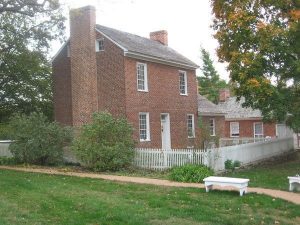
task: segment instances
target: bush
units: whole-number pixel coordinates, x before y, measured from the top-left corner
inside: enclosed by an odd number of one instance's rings
[[[5,157],[3,156],[1,157],[0,158],[0,165],[14,165],[15,163],[15,162],[14,158],[9,157]]]
[[[9,124],[11,131],[11,137],[14,142],[10,144],[9,149],[18,163],[26,163],[44,165],[53,164],[57,164],[63,161],[63,148],[65,141],[69,140],[71,136],[70,129],[61,127],[57,123],[53,122],[48,122],[46,116],[40,113],[33,113],[29,116],[23,115],[15,115],[11,120]]]
[[[233,170],[234,169],[233,162],[232,160],[227,159],[224,164],[225,164],[225,169],[228,170]]]
[[[126,168],[132,164],[134,153],[134,142],[132,138],[133,129],[126,119],[120,118],[113,118],[112,115],[106,112],[101,112],[93,114],[93,120],[91,124],[85,125],[83,126],[79,137],[74,142],[72,148],[79,160],[88,168],[97,171],[108,171],[106,170],[114,171]]]
[[[233,165],[234,169],[236,167],[240,167],[241,166],[241,162],[237,160],[236,159],[233,163]]]
[[[5,123],[0,123],[0,140],[9,140],[10,138],[10,133],[11,133],[9,125]]]
[[[240,167],[241,163],[241,162],[237,160],[233,161],[228,159],[229,160],[226,160],[224,164],[225,164],[225,169],[228,170],[234,170],[236,166],[237,167]]]
[[[209,168],[206,166],[202,165],[186,164],[186,165],[178,167],[173,167],[170,172],[170,179],[175,181],[184,182],[188,182],[199,183],[203,181],[203,179],[209,176],[213,175],[213,171]]]

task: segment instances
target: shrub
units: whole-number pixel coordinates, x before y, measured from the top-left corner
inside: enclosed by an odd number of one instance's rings
[[[233,162],[232,160],[227,159],[224,164],[225,164],[225,169],[228,170],[233,170],[234,169]]]
[[[9,125],[5,123],[0,123],[0,140],[9,140],[10,138],[10,133],[11,133]]]
[[[0,165],[11,165],[15,164],[15,162],[14,158],[2,156],[1,158],[0,156]]]
[[[79,160],[88,168],[97,171],[108,171],[106,170],[114,171],[122,169],[130,166],[133,160],[134,153],[133,149],[134,147],[134,143],[132,136],[133,129],[126,119],[120,118],[115,118],[110,114],[106,112],[94,113],[92,123],[83,126],[79,137],[74,142],[72,148]]]
[[[234,169],[236,167],[240,167],[241,166],[241,162],[237,160],[236,159],[233,163],[233,165]]]
[[[43,165],[50,164],[57,164],[63,161],[63,148],[65,141],[69,140],[71,136],[70,129],[61,127],[57,123],[53,122],[48,122],[46,116],[40,113],[33,113],[28,116],[24,115],[15,115],[11,120],[9,124],[11,131],[11,137],[14,141],[9,147],[9,149],[18,163],[27,163]]]
[[[202,165],[186,164],[186,165],[178,167],[173,167],[170,172],[170,179],[175,181],[184,182],[188,182],[199,183],[203,181],[203,179],[209,176],[213,175],[213,171],[209,168],[206,166]]]

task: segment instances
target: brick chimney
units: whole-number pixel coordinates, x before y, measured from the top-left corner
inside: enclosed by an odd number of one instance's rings
[[[230,96],[230,90],[225,88],[226,89],[220,89],[219,92],[219,102],[225,102]]]
[[[78,126],[90,122],[92,113],[98,110],[97,89],[97,76],[96,57],[95,46],[96,34],[95,30],[96,20],[96,9],[92,5],[80,8],[70,10],[70,48],[71,70],[71,82],[72,106],[73,126]]]
[[[150,35],[150,39],[156,41],[157,41],[164,45],[168,46],[168,32],[165,30],[161,30],[159,31],[151,32]]]

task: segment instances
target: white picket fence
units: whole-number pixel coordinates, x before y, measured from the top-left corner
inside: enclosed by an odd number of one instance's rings
[[[176,166],[180,166],[188,163],[199,164],[205,164],[206,154],[206,150],[196,149],[172,149],[168,150],[158,149],[150,149],[136,148],[135,151],[134,165],[141,168],[157,170],[162,170]]]
[[[173,149],[169,150],[155,149],[147,149],[139,148],[135,149],[134,165],[141,168],[157,170],[162,170],[176,166],[180,166],[188,163],[197,164],[203,164],[208,166],[217,171],[222,171],[225,169],[224,164],[227,159],[240,161],[242,165],[250,164],[276,156],[279,156],[293,151],[294,147],[294,142],[293,137],[286,138],[270,139],[266,141],[225,147],[204,150],[198,149]]]

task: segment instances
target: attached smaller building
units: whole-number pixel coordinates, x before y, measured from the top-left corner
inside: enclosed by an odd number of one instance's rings
[[[221,110],[226,113],[225,118],[225,129],[224,138],[232,138],[248,140],[252,139],[257,140],[264,138],[285,137],[291,135],[291,131],[287,128],[285,124],[278,123],[272,122],[269,123],[263,122],[263,117],[260,111],[249,108],[241,107],[245,100],[243,97],[239,102],[236,97],[230,97],[230,93],[228,89],[224,89],[220,91],[220,101],[218,105]]]
[[[214,147],[219,145],[219,139],[224,137],[225,129],[225,113],[216,105],[205,97],[201,95],[198,95],[198,116],[200,131],[200,143],[201,147]]]

